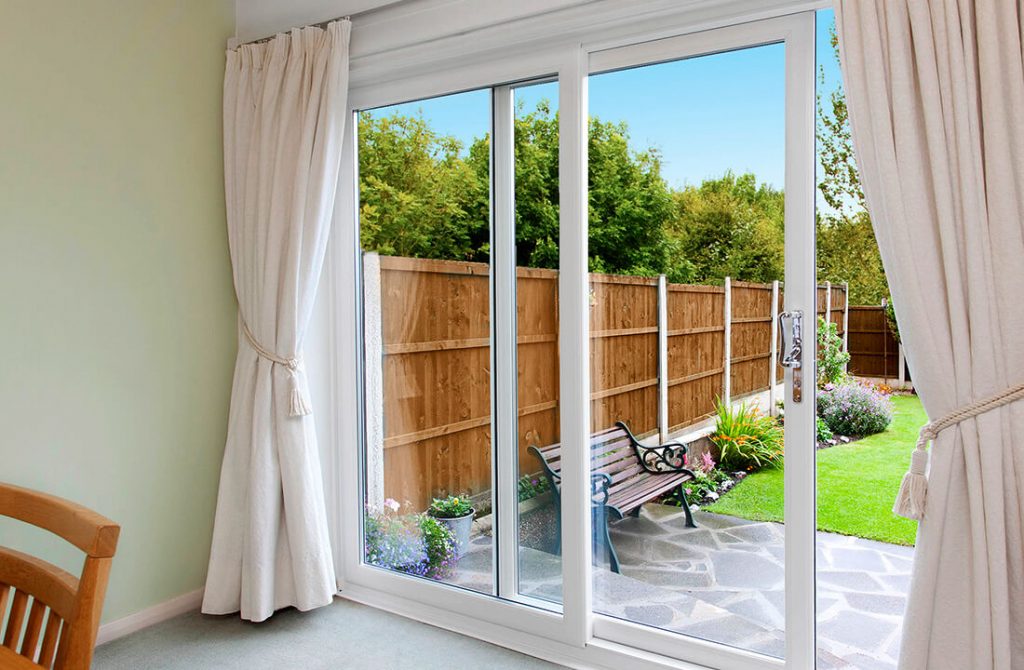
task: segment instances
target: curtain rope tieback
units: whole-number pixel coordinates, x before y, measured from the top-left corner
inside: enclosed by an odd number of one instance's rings
[[[909,471],[905,474],[893,508],[895,514],[911,519],[920,520],[924,515],[927,490],[927,473],[929,458],[928,445],[940,432],[965,420],[974,417],[1024,398],[1024,382],[1010,387],[994,395],[964,406],[922,427],[913,453]]]
[[[279,356],[272,351],[261,345],[252,333],[246,322],[242,319],[242,328],[246,339],[259,356],[276,364],[281,365],[288,369],[291,387],[290,392],[289,415],[293,417],[302,416],[311,414],[311,406],[300,386],[298,374],[298,369],[302,362],[300,357],[291,357],[287,358]]]

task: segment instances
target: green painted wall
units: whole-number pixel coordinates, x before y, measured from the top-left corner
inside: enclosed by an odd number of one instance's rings
[[[97,0],[63,3],[10,0],[0,4],[0,209],[0,480],[45,490],[80,502],[123,524],[103,620],[111,621],[201,587],[205,577],[235,350],[235,307],[226,239],[222,164],[221,103],[225,40],[235,31],[232,0]],[[77,572],[81,555],[6,518],[0,521],[0,543],[37,553]]]

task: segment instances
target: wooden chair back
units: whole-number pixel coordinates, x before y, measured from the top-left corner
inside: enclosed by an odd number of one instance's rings
[[[90,667],[112,560],[116,550],[120,527],[108,519],[82,506],[58,497],[0,482],[0,514],[48,530],[86,553],[82,573],[77,577],[45,561],[0,545],[0,668],[19,670],[85,670]]]

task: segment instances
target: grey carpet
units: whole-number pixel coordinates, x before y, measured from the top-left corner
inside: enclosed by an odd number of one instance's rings
[[[235,616],[213,617],[191,612],[98,647],[94,659],[94,670],[257,669],[264,668],[314,670],[318,669],[389,670],[451,670],[455,668],[486,668],[490,670],[549,670],[561,667],[474,639],[338,598],[331,606],[305,613],[286,609],[261,624],[246,623]]]

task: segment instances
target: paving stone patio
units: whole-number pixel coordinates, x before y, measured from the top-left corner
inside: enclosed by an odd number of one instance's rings
[[[595,571],[594,608],[605,614],[780,657],[784,649],[784,607],[783,526],[704,512],[694,513],[698,528],[686,528],[680,508],[648,503],[639,516],[613,523],[612,538],[622,565],[622,575],[610,572],[604,564]],[[859,670],[895,669],[902,616],[914,549],[819,531],[817,540],[819,669],[855,668]],[[560,600],[560,560],[549,552],[523,546],[520,556],[521,592],[548,600]],[[490,593],[492,566],[491,536],[478,533],[449,582]]]

